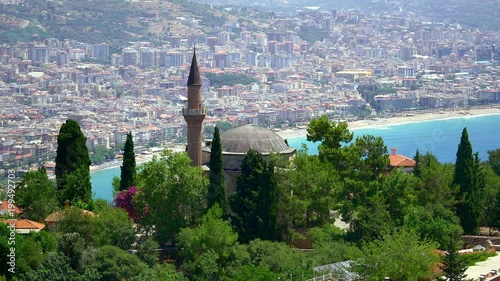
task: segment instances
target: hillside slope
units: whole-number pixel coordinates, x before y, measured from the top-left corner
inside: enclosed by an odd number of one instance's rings
[[[168,36],[177,34],[198,35],[210,32],[210,28],[203,27],[204,23],[224,23],[226,19],[225,15],[206,5],[195,4],[194,6],[186,1],[179,1],[175,3],[164,1],[143,1],[105,0],[55,0],[30,0],[22,5],[0,5],[0,43],[10,42],[29,41],[38,38],[54,37],[60,39],[72,39],[89,43],[106,42],[114,46],[119,46],[131,41],[140,41],[149,40],[154,41],[163,40]],[[196,22],[202,22],[201,26]]]

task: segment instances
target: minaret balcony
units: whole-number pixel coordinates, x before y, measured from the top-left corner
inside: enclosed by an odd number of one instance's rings
[[[196,109],[182,108],[182,114],[185,116],[195,116],[206,115],[206,108],[198,109]]]

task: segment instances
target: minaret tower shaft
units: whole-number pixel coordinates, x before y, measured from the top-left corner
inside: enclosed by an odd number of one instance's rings
[[[206,109],[202,107],[201,86],[201,80],[196,58],[196,54],[194,50],[187,85],[187,90],[188,94],[187,107],[183,108],[182,111],[184,118],[187,124],[187,151],[188,155],[192,161],[192,166],[201,166],[202,162],[202,123],[206,114]]]

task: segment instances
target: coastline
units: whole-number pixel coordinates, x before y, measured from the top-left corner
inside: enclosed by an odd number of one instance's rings
[[[361,120],[348,122],[348,128],[352,130],[381,127],[387,126],[421,122],[430,121],[460,118],[500,114],[500,108],[482,108],[480,109],[461,110],[453,111],[442,111],[434,113],[428,113],[416,114],[412,116],[401,116],[386,118],[381,118],[377,120]],[[306,137],[307,133],[307,129],[287,129],[276,133],[285,139]]]
[[[380,127],[394,125],[440,120],[458,118],[492,115],[500,114],[500,107],[494,107],[490,108],[486,108],[465,110],[449,111],[443,111],[432,113],[423,113],[410,116],[401,116],[386,118],[382,118],[375,120],[361,120],[350,122],[348,122],[349,128],[351,130]],[[305,137],[307,134],[307,130],[295,128],[293,129],[288,129],[277,132],[283,139],[288,139]],[[115,160],[111,162],[106,162],[100,165],[90,166],[90,172],[97,172],[116,168],[121,166],[122,160]],[[152,160],[154,155],[159,155],[159,153],[153,153],[155,154],[140,155],[136,158],[136,162],[138,165]],[[179,146],[175,146],[169,149],[180,151],[185,150]]]
[[[99,165],[91,165],[89,169],[90,169],[90,173],[103,171],[120,167],[122,163],[122,159],[115,159],[115,160],[108,162],[103,163]],[[154,156],[160,156],[161,152],[157,152],[149,154],[136,156],[136,165],[138,166],[141,164],[148,162],[152,160]],[[168,149],[170,149],[176,151],[180,151],[184,150],[183,148],[177,145],[175,146]],[[158,147],[162,149],[164,148],[160,147]]]

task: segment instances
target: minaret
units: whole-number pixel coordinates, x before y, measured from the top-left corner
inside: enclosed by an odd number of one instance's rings
[[[187,107],[183,108],[182,111],[184,118],[187,124],[187,152],[192,161],[192,166],[201,166],[202,162],[202,123],[206,114],[206,109],[202,107],[201,88],[201,80],[196,58],[196,54],[194,49],[190,71],[187,83],[188,98],[187,103]]]

